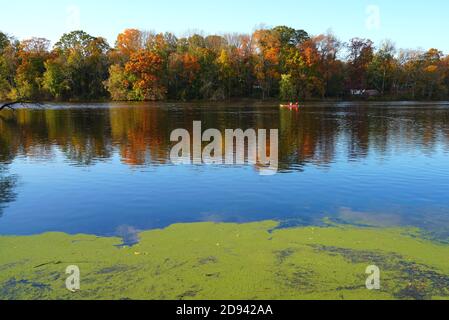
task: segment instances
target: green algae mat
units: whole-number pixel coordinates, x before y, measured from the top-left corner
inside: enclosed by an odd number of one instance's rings
[[[247,224],[205,223],[172,225],[166,229],[141,232],[139,244],[129,247],[121,246],[122,239],[116,238],[107,238],[85,235],[68,235],[60,233],[51,233],[26,237],[0,237],[0,299],[175,299],[180,300],[203,299],[426,299],[449,299],[449,245],[425,239],[417,229],[397,228],[365,228],[335,225],[326,227],[304,227],[280,229],[277,222],[267,221]],[[71,265],[79,266],[81,289],[72,293],[66,289],[66,268]],[[381,285],[379,290],[367,290],[366,285],[366,268],[375,264],[381,271]]]

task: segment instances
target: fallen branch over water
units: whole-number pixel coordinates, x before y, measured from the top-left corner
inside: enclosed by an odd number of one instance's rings
[[[17,110],[13,107],[16,105],[20,105],[24,106],[28,104],[32,104],[36,105],[41,106],[41,104],[37,102],[32,101],[16,100],[18,101],[14,101],[6,103],[5,103],[1,106],[0,107],[0,111],[7,108],[13,110],[13,111]]]
[[[11,102],[3,104],[0,108],[0,112],[1,111],[6,108],[8,108],[12,110],[16,110],[12,107],[15,105],[21,103],[20,101],[13,101],[15,102]]]

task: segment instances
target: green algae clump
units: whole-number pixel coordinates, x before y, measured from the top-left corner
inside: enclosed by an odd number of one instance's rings
[[[120,246],[122,239],[55,233],[24,237],[0,237],[0,299],[174,299],[178,300],[211,299],[449,299],[449,246],[421,238],[419,230],[403,228],[364,228],[347,226],[309,227],[279,229],[276,221],[266,221],[246,224],[211,223],[177,224],[162,230],[147,231],[140,234],[140,242],[132,247]],[[81,290],[73,293],[65,288],[66,266],[77,265],[81,272]],[[364,272],[369,265],[377,265],[381,271],[381,290],[368,290],[365,285],[368,275]]]

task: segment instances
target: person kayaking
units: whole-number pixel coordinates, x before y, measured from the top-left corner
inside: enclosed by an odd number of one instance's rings
[[[291,109],[298,108],[300,107],[300,105],[299,101],[295,103],[291,101],[289,103],[284,105],[282,104],[281,103],[281,107],[287,107]]]

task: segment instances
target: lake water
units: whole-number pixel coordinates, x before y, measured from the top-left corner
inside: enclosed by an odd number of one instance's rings
[[[244,222],[274,219],[282,221],[284,226],[319,224],[325,217],[340,223],[385,226],[414,226],[422,228],[443,239],[449,239],[449,103],[310,103],[299,111],[283,110],[273,103],[241,103],[231,104],[204,103],[200,104],[118,104],[52,105],[41,108],[20,109],[15,113],[5,110],[0,113],[0,235],[26,235],[54,231],[112,236],[128,234],[134,231],[165,227],[174,223],[207,221],[226,222]],[[279,129],[279,173],[271,176],[261,176],[258,168],[250,164],[237,166],[215,165],[173,165],[169,160],[171,131],[178,128],[192,129],[192,121],[202,121],[203,129]]]

